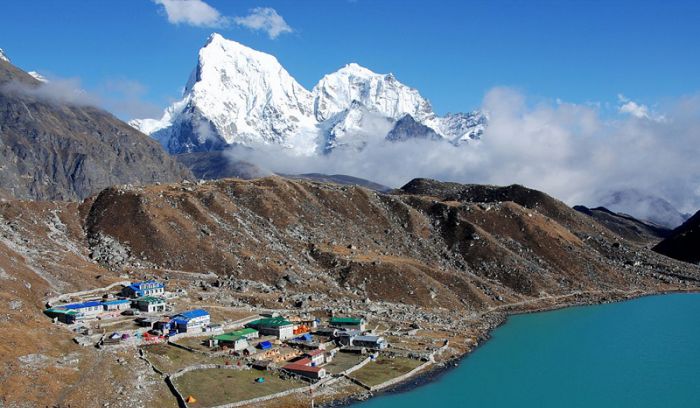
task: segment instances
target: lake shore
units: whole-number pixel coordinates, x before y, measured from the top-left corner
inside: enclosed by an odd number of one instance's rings
[[[501,309],[489,311],[482,314],[481,320],[488,323],[487,327],[479,333],[478,342],[465,353],[437,362],[428,368],[405,380],[374,393],[364,392],[343,397],[318,405],[324,408],[333,408],[344,407],[361,403],[377,396],[409,392],[419,387],[435,382],[455,369],[478,348],[490,340],[493,331],[506,323],[511,316],[538,313],[558,310],[572,307],[597,305],[620,302],[652,296],[659,296],[671,294],[700,293],[700,288],[679,288],[678,289],[657,291],[636,291],[628,292],[615,290],[607,292],[591,293],[574,293],[565,297],[571,297],[575,299],[557,303],[540,305],[535,302],[530,303],[524,308],[520,305],[504,305]],[[542,299],[544,303],[551,299]]]

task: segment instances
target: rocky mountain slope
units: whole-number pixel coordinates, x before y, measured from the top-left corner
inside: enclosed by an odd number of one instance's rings
[[[655,251],[676,259],[696,264],[700,263],[700,211],[689,219],[683,224],[671,232],[669,236],[653,248]]]
[[[38,80],[14,66],[6,59],[0,59],[0,170],[0,187],[19,198],[50,200],[65,200],[82,199],[110,185],[132,183],[174,182],[191,177],[191,173],[167,154],[159,144],[103,110],[64,101]]]
[[[41,312],[47,299],[58,294],[97,287],[126,279],[140,279],[146,276],[167,280],[169,286],[187,289],[190,301],[211,308],[234,305],[278,308],[314,307],[323,310],[361,309],[382,316],[398,316],[423,325],[435,321],[455,322],[461,318],[538,301],[551,301],[555,306],[563,295],[570,302],[618,298],[622,295],[700,288],[700,268],[654,253],[543,193],[518,186],[503,187],[464,185],[418,179],[389,194],[358,187],[274,177],[246,181],[233,179],[196,183],[109,187],[81,203],[9,201],[0,204],[0,303],[7,305],[0,317],[0,388],[5,406],[88,406],[97,400],[124,407],[160,401],[169,391],[133,350],[109,352],[76,346],[69,331],[51,323]]]
[[[575,206],[574,209],[593,218],[606,227],[617,234],[631,241],[644,245],[654,245],[671,234],[671,230],[661,226],[641,221],[627,214],[613,212],[603,207],[589,208],[582,206]]]
[[[141,119],[130,122],[133,126],[157,139],[172,153],[207,151],[221,149],[235,143],[250,146],[261,144],[275,144],[284,146],[300,154],[311,155],[326,152],[339,147],[364,148],[363,140],[370,136],[384,138],[398,120],[406,116],[428,128],[442,139],[455,144],[481,137],[487,118],[482,112],[451,114],[441,117],[434,113],[430,104],[418,91],[401,83],[391,74],[378,74],[353,63],[323,77],[311,91],[305,89],[290,75],[274,57],[213,34],[199,53],[198,63],[187,84],[182,99],[168,108],[161,119]]]

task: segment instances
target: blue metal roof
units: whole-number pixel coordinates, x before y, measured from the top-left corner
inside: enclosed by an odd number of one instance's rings
[[[71,304],[60,306],[62,308],[70,310],[81,309],[90,307],[101,306],[101,302],[97,301],[89,301],[87,302]]]
[[[209,316],[209,314],[206,310],[200,309],[194,309],[188,311],[182,312],[174,316],[173,315],[173,319],[182,318],[180,319],[188,320],[199,317]]]
[[[272,345],[270,341],[263,341],[258,344],[258,347],[263,350],[269,349],[272,348]]]
[[[102,304],[105,305],[114,305],[121,304],[130,303],[130,301],[126,299],[116,299],[118,300],[103,301]]]
[[[155,280],[149,280],[145,281],[139,282],[134,282],[129,285],[129,287],[135,291],[139,291],[142,290],[142,286],[149,286],[149,288],[164,288],[164,284]]]

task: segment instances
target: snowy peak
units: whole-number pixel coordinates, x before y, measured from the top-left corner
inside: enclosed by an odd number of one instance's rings
[[[271,143],[287,145],[291,137],[308,133],[315,125],[311,110],[312,102],[311,93],[296,82],[273,56],[247,47],[237,42],[225,39],[220,34],[212,34],[199,52],[197,67],[190,76],[182,100],[169,107],[160,120],[138,120],[130,122],[136,127],[160,140],[173,153],[203,150],[236,143],[246,144]],[[295,138],[296,146],[301,149],[313,149],[314,137]]]
[[[0,60],[10,63],[11,62],[9,58],[6,55],[3,49],[0,48]]]
[[[314,99],[314,113],[317,120],[322,121],[347,108],[354,101],[358,101],[370,109],[396,120],[407,114],[421,120],[434,115],[429,102],[420,95],[418,91],[401,83],[391,74],[378,74],[355,63],[351,63],[331,74],[324,76],[314,88],[312,92]]]
[[[395,127],[391,140],[405,140],[413,138],[442,139],[457,145],[461,142],[479,138],[487,119],[479,112],[441,117],[434,113],[429,102],[415,89],[401,83],[391,74],[380,74],[352,62],[333,73],[324,76],[310,92],[304,88],[288,73],[274,56],[253,49],[215,33],[211,35],[198,53],[197,63],[188,80],[181,100],[168,107],[160,119],[143,119],[130,121],[131,125],[158,140],[172,153],[179,153],[222,149],[235,143],[251,147],[262,144],[272,144],[286,147],[301,155],[309,155],[332,150],[339,147],[362,148],[372,140],[383,140]]]

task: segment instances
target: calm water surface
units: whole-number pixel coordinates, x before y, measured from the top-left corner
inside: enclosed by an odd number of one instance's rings
[[[572,308],[549,312],[511,317],[506,324],[493,332],[492,339],[461,362],[459,367],[440,376],[432,382],[407,392],[386,394],[357,405],[364,408],[407,407],[616,407],[685,407],[700,408],[700,294],[674,294],[649,297],[613,304]]]

